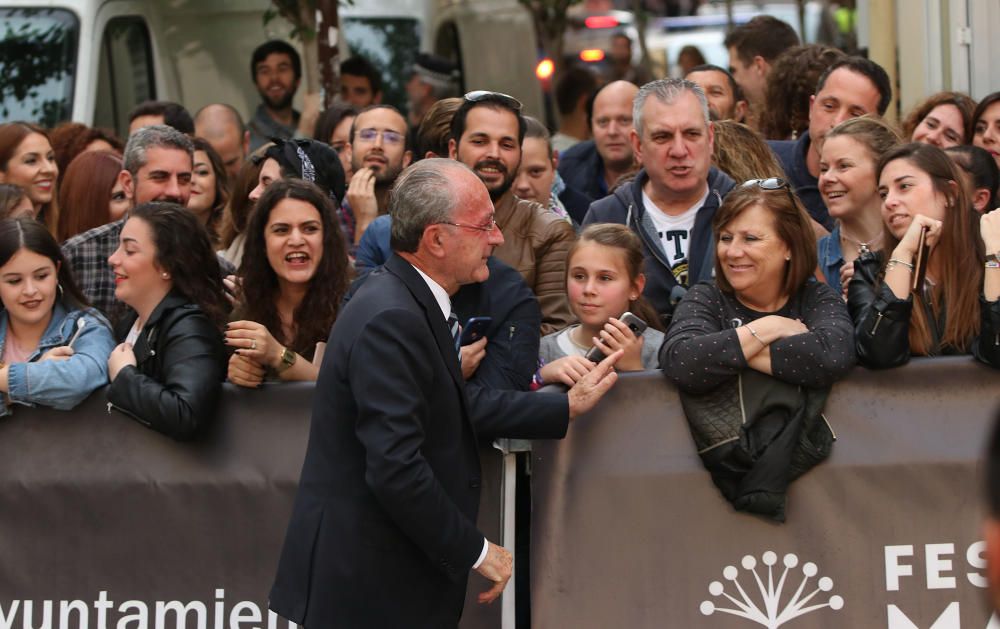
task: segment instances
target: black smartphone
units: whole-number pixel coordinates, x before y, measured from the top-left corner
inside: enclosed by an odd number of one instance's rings
[[[462,329],[462,333],[460,337],[460,346],[470,345],[485,336],[492,322],[492,317],[471,317],[465,324]]]
[[[630,312],[626,312],[619,318],[633,333],[637,337],[641,335],[648,327],[646,322]],[[585,356],[586,359],[596,363],[602,361],[606,357],[599,347],[595,346],[589,350]]]
[[[926,239],[928,228],[925,226],[921,228],[914,266],[914,272],[912,278],[911,292],[922,291],[926,274],[927,261],[929,256],[929,247],[926,243]]]

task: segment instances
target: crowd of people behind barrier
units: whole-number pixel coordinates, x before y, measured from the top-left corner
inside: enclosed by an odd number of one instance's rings
[[[454,67],[432,55],[420,54],[408,85],[409,113],[381,103],[381,76],[360,57],[345,61],[343,100],[327,111],[299,113],[291,105],[302,74],[298,53],[284,42],[268,42],[256,50],[249,69],[262,101],[249,123],[229,104],[210,104],[191,116],[179,103],[147,102],[136,108],[125,144],[111,132],[68,121],[48,131],[27,120],[0,124],[0,355],[4,414],[21,404],[67,408],[108,382],[109,406],[176,438],[192,438],[211,417],[223,379],[248,388],[273,380],[316,380],[329,330],[356,282],[393,256],[393,223],[406,220],[392,185],[411,163],[433,156],[464,163],[484,184],[496,209],[492,224],[452,226],[504,234],[489,263],[490,279],[462,289],[453,301],[464,320],[490,318],[483,336],[462,347],[462,373],[473,386],[521,389],[552,383],[571,386],[596,365],[591,350],[624,351],[619,370],[662,369],[682,390],[704,393],[748,369],[808,387],[826,388],[853,365],[890,368],[916,356],[965,353],[1000,368],[1000,219],[996,213],[1000,140],[1000,91],[978,102],[956,91],[931,94],[896,125],[882,118],[893,95],[886,74],[876,63],[828,47],[802,44],[786,24],[764,15],[738,28],[729,37],[730,69],[702,64],[687,69],[687,78],[603,84],[581,68],[568,69],[555,83],[560,126],[550,132],[511,96],[483,90],[458,96]]]

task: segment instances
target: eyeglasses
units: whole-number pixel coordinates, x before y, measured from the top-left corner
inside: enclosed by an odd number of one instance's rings
[[[497,102],[515,111],[520,112],[523,107],[522,103],[513,97],[502,93],[484,90],[477,90],[469,92],[464,95],[464,100],[474,103],[490,100]]]
[[[740,187],[747,188],[755,186],[767,191],[772,191],[784,189],[787,193],[790,200],[793,206],[797,206],[796,199],[788,182],[782,178],[773,177],[764,179],[752,179],[745,182]]]
[[[491,216],[488,222],[484,225],[479,225],[479,226],[453,222],[447,221],[442,221],[436,224],[443,224],[480,231],[488,233],[493,232],[496,228],[497,224],[494,216]]]
[[[398,145],[403,143],[405,139],[404,134],[391,130],[380,130],[373,128],[364,128],[357,132],[359,138],[367,142],[374,142],[380,134],[385,143],[389,145]]]

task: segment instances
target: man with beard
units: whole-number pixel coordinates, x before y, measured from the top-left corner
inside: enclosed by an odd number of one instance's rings
[[[263,101],[258,107],[248,126],[250,134],[250,151],[255,150],[273,138],[288,139],[294,137],[299,121],[300,113],[292,108],[292,102],[301,78],[301,62],[298,54],[293,47],[284,41],[273,40],[263,44],[253,51],[251,63],[251,73],[256,87]]]
[[[496,223],[504,235],[504,242],[494,251],[496,257],[519,271],[537,298],[542,312],[541,334],[545,334],[562,329],[574,321],[569,307],[565,287],[567,256],[575,234],[569,222],[537,203],[519,199],[513,194],[512,187],[521,159],[521,148],[526,128],[521,103],[509,96],[495,92],[477,91],[466,94],[451,123],[450,157],[468,166],[485,184],[495,208]]]
[[[151,201],[166,201],[186,206],[191,192],[194,147],[187,135],[165,125],[154,125],[141,128],[129,137],[123,156],[123,169],[119,175],[119,181],[132,207]],[[120,234],[127,217],[92,229],[67,240],[62,246],[62,252],[79,288],[92,304],[114,321],[122,312],[121,304],[116,300],[114,275],[107,261],[118,247]]]
[[[376,217],[387,212],[388,204],[388,194],[398,176],[412,161],[412,153],[407,144],[407,123],[401,112],[391,105],[373,105],[363,110],[353,122],[346,150],[352,165],[353,173],[341,211],[341,220],[348,243],[352,248],[357,245],[368,226]]]
[[[743,122],[748,109],[748,104],[733,77],[727,70],[715,65],[705,64],[693,68],[683,77],[701,87],[707,98],[709,105],[709,110],[713,120],[733,120],[737,122]]]
[[[591,121],[592,140],[578,143],[562,154],[558,170],[566,184],[584,193],[593,201],[604,198],[619,178],[633,169],[635,163],[629,135],[632,130],[632,104],[639,88],[627,81],[615,81],[602,88],[594,98]]]

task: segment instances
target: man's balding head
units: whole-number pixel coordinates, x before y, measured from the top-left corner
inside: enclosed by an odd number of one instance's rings
[[[592,132],[597,151],[606,167],[620,172],[631,166],[634,158],[629,138],[633,127],[632,115],[633,102],[639,88],[629,81],[613,81],[600,90],[594,98],[592,117]]]
[[[219,154],[230,179],[234,180],[244,161],[249,149],[249,134],[239,113],[232,106],[225,104],[210,104],[198,111],[195,117],[195,135],[206,139]]]

